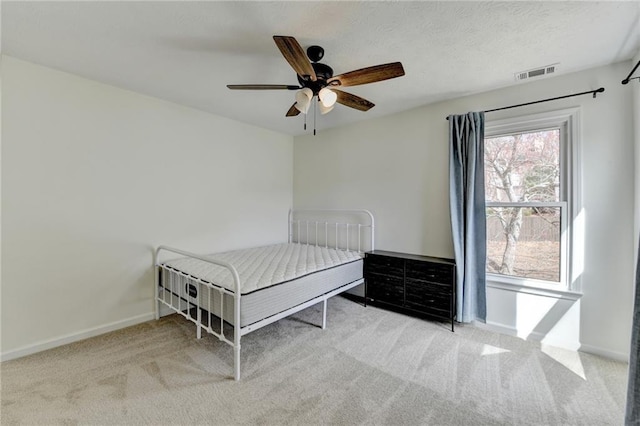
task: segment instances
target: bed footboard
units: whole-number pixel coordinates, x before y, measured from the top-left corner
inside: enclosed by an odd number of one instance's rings
[[[196,324],[196,336],[199,340],[203,329],[234,348],[234,380],[240,380],[240,347],[241,329],[238,325],[233,327],[234,331],[233,341],[228,339],[224,334],[225,293],[233,298],[234,310],[234,324],[240,325],[240,303],[241,299],[240,286],[240,279],[237,271],[233,265],[203,256],[167,246],[160,246],[156,249],[154,263],[155,267],[156,311],[156,319],[159,319],[160,311],[160,305],[163,304]],[[172,268],[160,262],[160,256],[163,251],[189,257],[213,264],[228,269],[234,279],[234,291],[215,285]],[[212,313],[215,307],[211,307],[212,292],[217,292],[219,296],[221,313],[218,327],[213,328]],[[202,294],[208,295],[205,300],[209,300],[209,305],[202,306]],[[205,307],[209,313],[206,319],[201,316]]]

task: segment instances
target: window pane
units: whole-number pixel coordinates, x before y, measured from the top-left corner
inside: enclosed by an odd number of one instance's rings
[[[560,282],[560,207],[492,207],[487,209],[487,272],[519,277]]]
[[[560,132],[558,128],[551,130],[517,134],[485,139],[485,177],[486,201],[497,202],[560,201]]]

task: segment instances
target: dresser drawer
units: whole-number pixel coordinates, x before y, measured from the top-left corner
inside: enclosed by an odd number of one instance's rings
[[[450,285],[453,279],[454,270],[452,266],[436,263],[407,260],[406,265],[406,277],[408,278],[421,280]]]
[[[367,296],[373,300],[402,306],[404,302],[404,283],[402,278],[395,277],[373,273],[366,276]]]
[[[435,309],[441,311],[438,315],[443,315],[448,316],[452,306],[452,293],[449,287],[441,285],[430,284],[419,281],[407,279],[405,283],[405,304],[407,308],[424,312],[429,313],[428,311]]]
[[[407,278],[405,282],[405,286],[413,292],[419,293],[420,292],[427,293],[435,295],[439,297],[449,297],[453,292],[453,287],[451,283],[446,284],[434,283],[421,280],[417,280],[412,278]]]
[[[375,274],[373,273],[394,276],[402,279],[404,275],[404,260],[396,258],[383,256],[368,256],[364,263],[364,275]]]

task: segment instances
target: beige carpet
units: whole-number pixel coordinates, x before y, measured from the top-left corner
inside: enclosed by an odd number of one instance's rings
[[[327,330],[317,328],[321,313],[319,305],[245,336],[242,341],[242,381],[232,381],[233,350],[210,336],[196,341],[194,327],[177,315],[1,364],[1,424],[144,424],[163,425],[186,424],[411,424],[434,425],[557,424],[618,425],[623,423],[627,365],[591,355],[541,347],[537,344],[464,325],[451,334],[446,324],[425,321],[371,307],[366,308],[338,296],[329,301]]]

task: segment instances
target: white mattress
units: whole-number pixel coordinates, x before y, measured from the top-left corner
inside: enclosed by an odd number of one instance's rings
[[[229,263],[235,267],[240,278],[242,295],[248,294],[261,289],[289,281],[323,270],[362,259],[362,255],[354,251],[348,251],[295,243],[279,244],[207,255],[207,257]],[[231,290],[235,290],[232,276],[226,268],[196,259],[190,258],[181,258],[164,263],[165,265],[202,280]]]
[[[350,252],[301,244],[284,244],[276,245],[222,253],[207,256],[231,263],[238,271],[241,282],[241,297],[240,322],[243,327],[284,311],[319,296],[363,279],[363,264],[362,255],[356,252]],[[232,296],[224,295],[224,313],[220,308],[220,293],[197,283],[193,279],[163,270],[161,285],[164,290],[161,294],[162,298],[178,306],[178,299],[182,299],[182,308],[198,306],[234,325],[234,305]],[[195,259],[182,258],[167,262],[165,265],[203,280],[233,290],[233,280],[225,268]],[[197,289],[197,294],[188,295],[187,286]]]

